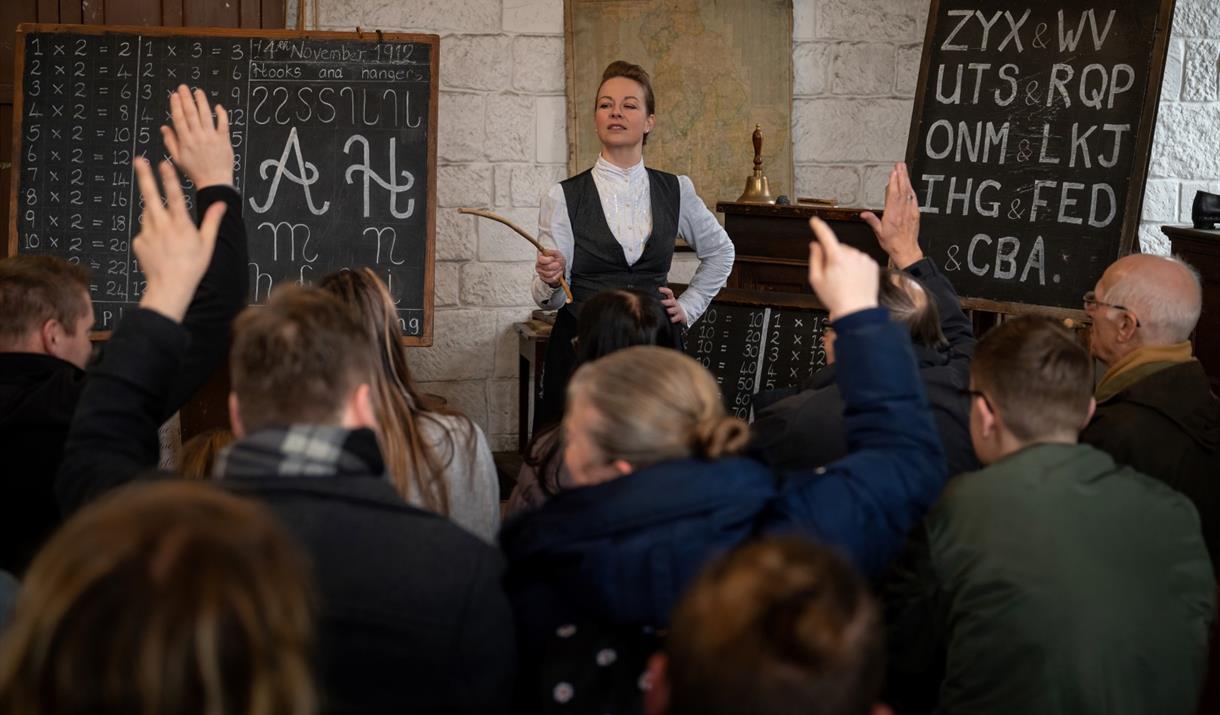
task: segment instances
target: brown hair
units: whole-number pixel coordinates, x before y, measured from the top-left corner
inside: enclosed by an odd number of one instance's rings
[[[830,550],[790,537],[763,540],[738,548],[705,570],[676,607],[666,645],[671,715],[727,715],[747,712],[762,715],[865,715],[880,698],[884,669],[884,638],[879,613],[862,578]]]
[[[0,347],[12,345],[21,341],[32,331],[39,330],[47,320],[56,319],[68,333],[75,333],[77,322],[86,311],[86,302],[83,297],[89,290],[89,273],[85,268],[56,257],[41,255],[17,255],[0,260]]]
[[[234,441],[234,435],[228,429],[211,429],[191,437],[182,447],[178,472],[185,478],[191,480],[211,480],[216,457],[224,448]]]
[[[879,305],[888,309],[892,320],[907,326],[910,336],[915,343],[935,348],[947,347],[948,343],[940,326],[940,316],[935,300],[918,280],[904,271],[882,268],[878,297]],[[917,290],[923,293],[923,301],[916,301]]]
[[[639,469],[669,459],[692,457],[714,459],[741,451],[748,439],[748,428],[744,421],[726,414],[714,377],[692,358],[676,350],[654,346],[637,346],[621,350],[583,365],[575,373],[569,386],[569,408],[574,395],[579,395],[599,415],[589,435],[607,461],[622,459]]]
[[[971,365],[972,382],[999,412],[1005,426],[1019,440],[1027,442],[1066,433],[1077,434],[1082,428],[1088,412],[1093,387],[1091,358],[1070,331],[1052,319],[1034,316],[1022,316],[1005,322],[986,333],[977,345]]]
[[[616,77],[622,77],[634,81],[642,86],[645,92],[644,101],[648,115],[654,115],[656,111],[655,97],[649,73],[641,66],[621,60],[617,60],[610,63],[603,72],[602,78],[598,88],[598,97],[602,86],[607,81]],[[646,144],[648,139],[648,132],[643,135],[643,143]],[[595,97],[595,107],[597,103],[597,97]]]
[[[235,321],[233,345],[230,360],[233,391],[238,395],[240,416],[247,432],[274,424],[335,424],[340,414],[344,400],[361,384],[371,381],[372,373],[372,345],[345,305],[330,294],[315,288],[287,285],[275,290],[266,305],[247,308]]]
[[[203,484],[165,482],[127,487],[81,511],[53,536],[28,571],[13,619],[0,650],[0,714],[137,713],[143,715],[309,715],[317,710],[309,661],[312,611],[308,565],[285,532],[261,506]]]
[[[380,427],[379,438],[388,470],[399,493],[409,502],[420,503],[428,510],[444,515],[450,514],[450,500],[444,473],[456,455],[459,446],[455,437],[437,417],[444,415],[459,418],[464,429],[464,449],[472,456],[477,448],[474,426],[465,416],[425,397],[414,384],[410,373],[392,298],[384,283],[368,267],[358,270],[345,270],[330,274],[321,281],[320,288],[333,295],[348,308],[379,356],[378,368],[373,371],[371,383],[374,406]],[[431,420],[439,426],[445,442],[432,446],[421,430],[422,420]]]

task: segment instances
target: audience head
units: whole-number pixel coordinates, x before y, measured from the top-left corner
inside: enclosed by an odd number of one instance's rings
[[[309,660],[312,614],[308,566],[286,533],[261,506],[202,484],[167,482],[127,487],[80,512],[52,537],[28,570],[13,620],[0,647],[0,714],[141,713],[148,715],[308,715],[316,710]]]
[[[576,344],[577,362],[579,364],[602,357],[618,350],[637,345],[658,345],[666,347],[675,345],[675,327],[656,295],[636,290],[619,289],[603,291],[587,301],[581,310]]]
[[[1023,316],[1005,322],[989,331],[977,345],[971,366],[971,386],[972,396],[970,430],[975,451],[982,463],[989,464],[1029,444],[1044,442],[1076,443],[1080,431],[1091,417],[1095,404],[1092,398],[1092,360],[1070,330],[1050,318]]]
[[[226,429],[212,429],[192,436],[182,447],[179,463],[178,473],[186,479],[197,480],[211,480],[217,455],[235,439],[233,433]]]
[[[891,320],[906,325],[913,343],[937,349],[947,347],[948,343],[941,329],[938,308],[921,283],[911,275],[903,271],[887,268],[880,268],[881,278],[878,285],[878,305],[888,309]],[[822,338],[828,365],[835,361],[835,334],[832,326],[827,322]]]
[[[389,474],[404,499],[416,501],[435,513],[449,514],[449,496],[442,472],[454,455],[454,444],[450,443],[446,460],[429,448],[416,420],[430,413],[452,414],[439,405],[433,404],[417,389],[409,371],[406,350],[402,343],[402,329],[392,297],[387,287],[370,268],[343,270],[327,275],[319,284],[320,289],[332,295],[348,308],[374,350],[374,362],[370,385],[372,403],[379,425],[378,436]]]
[[[232,384],[230,415],[234,433],[239,439],[253,431],[273,425],[306,424],[341,426],[351,428],[376,426],[369,385],[373,371],[373,346],[349,309],[326,291],[288,284],[275,290],[266,305],[247,308],[236,320],[230,360]]]
[[[914,343],[934,348],[947,347],[948,343],[941,329],[939,312],[936,305],[920,282],[905,271],[883,268],[878,295],[878,304],[888,309],[891,319],[906,326]]]
[[[1169,345],[1187,340],[1198,322],[1202,305],[1202,289],[1199,277],[1193,268],[1178,258],[1140,254],[1135,254],[1119,259],[1107,269],[1090,294],[1085,296],[1085,308],[1093,323],[1090,336],[1090,347],[1094,356],[1108,364],[1112,364],[1142,346]]]
[[[587,485],[609,480],[665,460],[693,457],[711,459],[741,451],[748,438],[748,427],[739,419],[727,415],[714,378],[692,358],[676,350],[652,346],[640,346],[623,349],[579,367],[568,386],[568,402],[563,424],[565,443],[564,461],[574,485]]]
[[[879,715],[888,711],[879,704],[884,670],[884,645],[881,618],[863,579],[830,550],[793,538],[760,540],[737,549],[705,569],[676,607],[663,653],[650,662],[651,688],[644,696],[648,715],[727,715],[747,712],[764,715]]]
[[[85,268],[51,256],[18,255],[0,260],[0,352],[25,352],[51,355],[84,369],[91,352],[89,331],[93,323],[93,307],[89,292],[89,275]]]

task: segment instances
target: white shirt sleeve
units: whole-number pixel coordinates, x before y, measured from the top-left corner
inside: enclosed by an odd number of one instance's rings
[[[558,249],[565,257],[565,278],[570,283],[574,249],[574,239],[562,186],[557,182],[540,201],[538,240],[544,247]],[[560,287],[553,288],[545,283],[535,274],[532,285],[533,299],[540,308],[547,310],[557,310],[565,304],[565,295]]]
[[[735,249],[728,235],[697,194],[689,177],[681,174],[678,178],[680,189],[679,233],[694,250],[700,262],[686,291],[677,299],[687,316],[687,325],[693,324],[703,313],[717,293],[723,288],[732,269],[735,256]]]

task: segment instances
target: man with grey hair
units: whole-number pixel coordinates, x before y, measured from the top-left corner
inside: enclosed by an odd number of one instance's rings
[[[1202,294],[1199,277],[1191,267],[1177,258],[1137,254],[1121,258],[1107,269],[1093,291],[1084,295],[1084,307],[1092,320],[1091,353],[1108,367],[1095,390],[1096,412],[1080,439],[1110,453],[1116,460],[1164,482],[1190,498],[1198,512],[1214,568],[1220,569],[1220,402],[1210,391],[1207,375],[1193,355],[1189,338],[1201,314]]]

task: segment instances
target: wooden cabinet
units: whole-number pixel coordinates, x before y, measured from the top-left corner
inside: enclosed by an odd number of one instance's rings
[[[1192,265],[1200,274],[1203,290],[1203,311],[1192,339],[1196,356],[1200,361],[1208,375],[1213,393],[1220,395],[1220,231],[1195,229],[1184,226],[1163,226],[1161,230],[1170,238],[1173,253]]]

